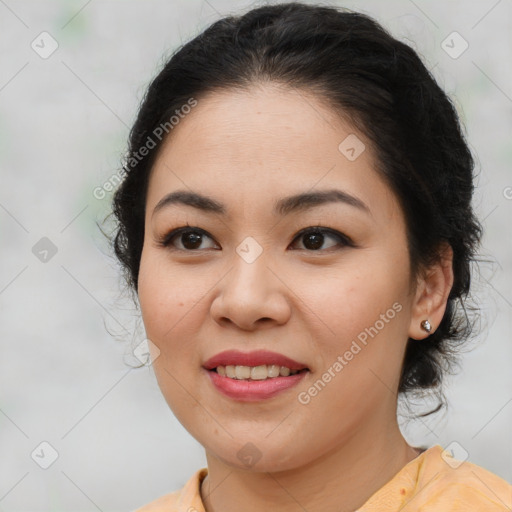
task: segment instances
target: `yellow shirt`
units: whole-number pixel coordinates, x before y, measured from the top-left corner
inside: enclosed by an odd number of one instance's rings
[[[356,512],[498,512],[512,512],[512,486],[504,480],[481,467],[468,462],[461,462],[448,457],[441,446],[436,445],[422,453],[403,467],[395,476],[369,498]],[[208,472],[208,468],[201,468],[195,472],[182,489],[165,495],[138,509],[134,512],[205,512],[200,493],[200,485]]]

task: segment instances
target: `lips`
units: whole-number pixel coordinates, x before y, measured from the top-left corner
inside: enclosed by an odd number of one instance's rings
[[[299,370],[308,369],[306,364],[299,362],[281,354],[264,350],[259,350],[246,353],[234,350],[228,350],[215,355],[206,361],[203,365],[204,369],[211,370],[219,366],[237,365],[244,366],[276,365],[286,367],[292,370]]]

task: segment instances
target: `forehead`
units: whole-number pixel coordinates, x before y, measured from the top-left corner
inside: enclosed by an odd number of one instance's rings
[[[321,159],[321,152],[327,152],[324,157],[337,152],[344,133],[353,131],[335,112],[310,93],[277,85],[256,85],[246,90],[232,90],[214,91],[199,99],[196,107],[181,119],[168,138],[165,145],[176,158],[184,154],[200,158],[195,149],[199,147],[204,151],[215,153],[225,161],[243,158],[245,162],[256,162],[269,158],[292,161],[301,159],[306,155],[311,159]]]
[[[278,86],[260,86],[245,90],[216,91],[198,99],[197,105],[187,114],[183,116],[164,142],[152,171],[148,195],[148,207],[155,206],[161,196],[173,189],[190,188],[221,199],[232,198],[247,200],[282,197],[286,192],[295,193],[315,188],[342,187],[371,205],[377,202],[395,202],[390,190],[375,169],[375,160],[368,140],[324,102],[310,93]]]

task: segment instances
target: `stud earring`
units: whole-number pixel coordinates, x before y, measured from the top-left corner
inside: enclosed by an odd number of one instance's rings
[[[421,324],[422,329],[426,331],[426,332],[430,334],[432,330],[432,327],[428,319],[422,321]]]

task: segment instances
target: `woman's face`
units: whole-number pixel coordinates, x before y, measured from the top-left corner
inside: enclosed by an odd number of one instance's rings
[[[243,92],[217,92],[205,97],[175,125],[159,154],[151,174],[147,198],[144,241],[138,285],[140,304],[147,337],[157,348],[154,370],[165,399],[180,422],[211,454],[232,466],[274,471],[299,467],[339,447],[355,436],[369,441],[382,425],[396,420],[396,395],[405,346],[410,330],[413,300],[405,224],[397,199],[376,171],[368,140],[309,94],[267,86]],[[283,364],[278,355],[292,359],[305,369],[291,376],[272,377]],[[213,366],[234,366],[235,377],[255,377],[250,380],[234,379],[203,367],[210,360]],[[158,203],[177,191],[189,194],[189,200],[170,200],[156,209]],[[237,351],[239,358],[229,355],[217,361],[210,359],[224,351]],[[273,353],[262,359],[248,353],[265,350]],[[188,231],[169,237],[172,230],[188,226]],[[298,201],[288,199],[301,194],[307,195]],[[167,238],[168,246],[158,243]]]

